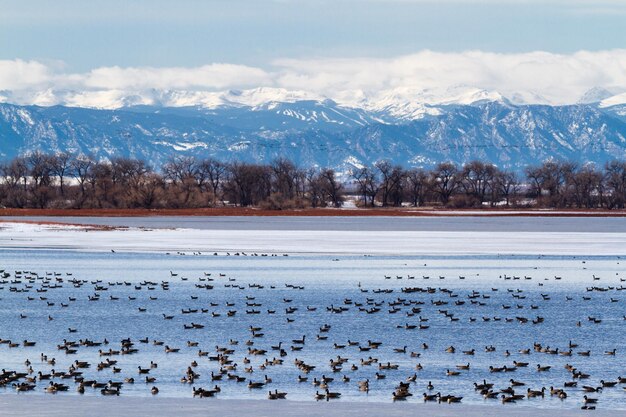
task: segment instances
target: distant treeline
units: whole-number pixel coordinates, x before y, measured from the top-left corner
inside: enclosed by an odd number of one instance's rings
[[[613,161],[600,168],[589,165],[580,166],[570,162],[546,162],[539,166],[528,166],[524,175],[500,169],[489,163],[475,161],[459,166],[445,161],[432,169],[408,169],[383,161],[339,175],[332,169],[300,168],[290,161],[280,158],[267,165],[241,162],[226,163],[209,158],[174,157],[156,170],[140,159],[116,158],[105,162],[82,156],[75,157],[65,153],[52,155],[36,152],[25,156],[21,156],[0,165],[0,205],[12,208],[191,208],[223,206],[253,206],[269,209],[285,209],[314,207],[340,207],[349,195],[353,195],[359,205],[372,207],[411,205],[415,207],[436,206],[459,208],[479,208],[484,206],[623,209],[626,201],[626,161]]]

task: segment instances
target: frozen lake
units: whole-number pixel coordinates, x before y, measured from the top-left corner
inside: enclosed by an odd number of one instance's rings
[[[250,226],[228,229],[220,222],[212,229],[98,231],[79,228],[0,223],[0,268],[9,274],[0,285],[0,340],[37,341],[36,347],[0,345],[1,368],[23,372],[28,358],[35,373],[67,370],[77,359],[92,364],[81,370],[83,378],[105,382],[135,378],[135,384],[123,384],[122,396],[151,397],[150,388],[157,385],[160,397],[191,398],[192,386],[207,388],[220,385],[219,400],[265,400],[268,389],[287,392],[289,401],[312,402],[316,391],[324,391],[311,381],[330,375],[329,390],[342,393],[339,403],[391,403],[395,386],[415,374],[407,403],[423,403],[422,393],[463,396],[462,404],[502,411],[499,399],[486,400],[474,388],[474,382],[488,381],[497,390],[509,387],[511,378],[527,384],[516,389],[517,394],[546,387],[545,397],[520,400],[506,409],[573,410],[582,406],[584,385],[595,387],[626,375],[623,337],[625,321],[623,257],[626,253],[625,233],[620,232],[621,223],[597,224],[589,230],[542,231],[537,228],[517,233],[502,228],[513,227],[515,218],[490,230],[405,230],[392,232],[345,229],[302,232],[301,223],[287,223],[278,231],[267,226],[274,218],[255,219]],[[626,410],[624,384],[586,395],[599,399],[598,410]],[[65,340],[110,341],[98,347],[78,345],[76,354],[65,354],[56,347]],[[226,371],[226,364],[198,355],[198,349],[218,356],[217,346],[234,351],[226,356],[238,367]],[[120,340],[130,338],[138,352],[127,355],[100,356],[98,350],[121,349]],[[566,381],[576,381],[565,400],[550,395],[549,386],[561,388]],[[194,359],[199,377],[192,385],[179,382]],[[157,380],[147,384],[136,367],[149,367],[151,360],[159,365],[148,373]],[[75,378],[53,380],[70,386],[67,399],[77,396]],[[118,374],[111,367],[98,371],[95,365],[107,359],[117,360]],[[307,375],[294,365],[295,358],[317,367]],[[32,391],[19,394],[39,398],[48,382],[44,380]],[[574,379],[566,363],[589,375],[589,379]],[[271,381],[261,389],[248,389],[247,381],[265,382],[265,374]],[[334,371],[328,363],[338,355],[348,360]],[[446,372],[469,363],[471,368],[451,377]],[[82,398],[100,397],[99,389],[87,388]],[[368,394],[359,390],[358,381],[371,380]],[[181,350],[168,354],[154,340]],[[489,366],[514,368],[514,372],[491,372]],[[40,360],[41,352],[56,359],[54,365]],[[262,337],[253,337],[249,326],[261,328]],[[369,349],[368,341],[383,342],[379,349]],[[244,383],[228,378],[229,374],[247,378]],[[202,329],[184,329],[191,323],[204,325]],[[537,372],[536,365],[551,366],[549,371]],[[398,369],[379,369],[385,363],[397,365]],[[249,349],[267,350],[264,355],[254,355]],[[282,343],[285,355],[271,348]],[[225,370],[220,380],[211,380],[221,369]],[[5,395],[14,395],[14,388],[4,387]],[[515,367],[514,362],[527,362],[529,367]],[[292,342],[306,336],[304,345]],[[379,362],[363,364],[370,356]],[[298,382],[298,376],[308,376],[307,382]],[[273,358],[283,358],[283,364],[273,363]],[[546,352],[533,349],[538,342]],[[454,354],[445,350],[454,345]],[[473,356],[462,353],[474,349]]]

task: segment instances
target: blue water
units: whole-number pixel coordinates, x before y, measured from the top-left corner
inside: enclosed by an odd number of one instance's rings
[[[312,401],[316,389],[310,381],[323,375],[335,377],[329,390],[342,392],[341,400],[390,402],[395,385],[417,371],[417,383],[411,384],[412,402],[420,402],[430,380],[438,393],[463,396],[463,403],[502,405],[496,400],[484,400],[473,388],[473,383],[485,379],[499,389],[507,387],[510,377],[528,384],[519,390],[560,387],[572,377],[564,367],[567,362],[592,376],[578,385],[596,385],[626,375],[624,334],[626,307],[623,289],[624,260],[613,257],[456,256],[450,257],[276,256],[202,256],[149,253],[111,253],[62,250],[3,250],[0,254],[0,268],[12,274],[0,286],[0,339],[37,341],[37,346],[12,348],[0,343],[0,368],[25,371],[24,361],[29,358],[35,371],[66,370],[74,360],[89,361],[93,366],[83,370],[85,378],[104,382],[134,377],[135,385],[125,384],[121,395],[149,396],[152,385],[159,386],[160,396],[191,397],[191,385],[179,382],[192,360],[199,363],[194,370],[202,376],[192,385],[207,388],[219,383],[222,398],[266,398],[268,390],[287,391],[290,400]],[[96,371],[96,364],[107,358],[98,356],[98,347],[79,347],[77,355],[67,355],[55,347],[64,340],[86,339],[101,341],[106,338],[111,343],[101,349],[120,349],[120,339],[132,338],[139,354],[113,356],[122,372],[114,375],[111,370]],[[209,376],[221,368],[218,363],[197,355],[198,348],[216,355],[216,346],[236,349],[230,358],[239,365],[236,374],[258,382],[266,375],[273,380],[262,390],[249,390],[245,384],[227,380],[212,382]],[[569,388],[566,401],[550,397],[520,401],[525,406],[556,408],[579,408],[584,394],[580,388]],[[600,399],[598,408],[626,409],[626,392],[619,385],[591,395]],[[567,351],[569,340],[579,344],[571,357],[532,352],[529,356],[517,353],[537,343]],[[333,343],[347,344],[348,339],[366,345],[368,340],[383,342],[381,348],[362,353],[354,346],[334,350]],[[359,359],[370,356],[399,365],[399,370],[379,370],[376,364],[362,367]],[[271,347],[282,341],[287,354],[283,364],[260,369],[262,363],[279,355]],[[297,376],[304,374],[293,365],[295,357],[318,367],[308,375],[309,382],[298,383]],[[489,366],[512,366],[514,360],[531,364],[510,373],[489,373]],[[156,383],[146,384],[136,367],[148,367],[152,360],[159,365],[149,375],[157,378]],[[349,359],[341,372],[333,373],[328,362],[339,355]],[[384,303],[377,314],[360,312],[354,301],[369,309],[368,300]],[[16,271],[35,271],[39,278],[12,283]],[[403,306],[392,315],[388,303],[399,299],[425,303]],[[254,347],[268,350],[266,356],[250,356],[245,341],[254,339]],[[544,324],[505,322],[520,315],[530,319],[545,317]],[[419,324],[418,315],[427,319],[428,330],[406,330],[404,324]],[[451,378],[446,370],[470,362],[471,369]],[[291,340],[307,335],[303,351],[291,352]],[[403,287],[433,287],[434,293],[401,293]],[[156,339],[181,350],[167,355],[162,347],[151,344]],[[40,293],[45,277],[63,286]],[[328,341],[316,340],[321,325],[329,324]],[[370,378],[370,393],[359,392],[357,381]],[[262,327],[263,337],[252,339],[249,326]],[[421,354],[419,359],[393,350],[402,347]],[[54,366],[40,361],[40,353],[57,358]],[[484,305],[472,304],[467,296],[476,291]],[[183,325],[193,322],[205,325],[204,329],[184,330]],[[71,386],[69,392],[57,395],[77,395],[73,381],[56,379]],[[43,396],[44,381],[32,392],[19,394]],[[536,364],[552,365],[550,372],[536,372]],[[337,315],[326,308],[344,306],[348,310]],[[69,279],[86,280],[85,284],[75,289]],[[612,288],[605,292],[586,291],[593,286]],[[455,314],[459,321],[450,321],[440,310]],[[414,306],[422,310],[412,318],[406,315]],[[577,356],[576,351],[592,350],[591,357]],[[214,284],[212,290],[198,289],[196,284]],[[98,390],[88,388],[84,395],[100,395]],[[181,309],[199,309],[198,313],[182,314]],[[588,316],[602,319],[601,324],[590,323]],[[450,344],[457,348],[454,354],[444,352]],[[485,352],[485,345],[494,345],[496,352]],[[376,380],[375,372],[385,373],[386,379]],[[246,314],[246,308],[263,312],[256,315]],[[167,292],[159,285],[164,281],[171,283]],[[373,293],[377,289],[392,289],[392,293]],[[286,287],[285,283],[305,287],[301,290]],[[294,314],[286,314],[287,307],[298,307]],[[26,292],[10,292],[11,287],[30,290]],[[474,357],[460,353],[475,348]],[[198,347],[187,347],[187,341],[198,342]],[[615,357],[603,352],[617,348]],[[342,375],[350,376],[351,382],[341,382]],[[100,301],[87,300],[99,292]],[[248,365],[255,369],[252,374],[243,371]],[[96,286],[108,287],[107,291],[95,291]],[[230,309],[238,312],[230,318],[226,314]],[[172,320],[163,320],[163,314],[175,316]],[[246,306],[246,302],[262,304],[258,307]],[[157,283],[136,288],[145,281]],[[0,392],[15,393],[10,386]],[[250,358],[251,364],[243,364],[243,357]],[[149,344],[138,342],[147,336]],[[414,370],[418,362],[424,370]],[[438,300],[449,304],[433,305]]]

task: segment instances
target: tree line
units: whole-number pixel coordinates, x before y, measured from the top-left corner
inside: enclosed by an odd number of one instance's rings
[[[237,162],[227,163],[210,158],[201,159],[188,156],[174,156],[156,169],[140,159],[114,158],[109,161],[100,161],[84,156],[73,156],[67,153],[49,154],[34,152],[0,164],[0,206],[12,208],[192,208],[225,206],[256,207],[275,210],[313,207],[341,207],[349,195],[359,204],[366,207],[433,206],[458,208],[507,207],[592,208],[623,209],[626,202],[626,161],[612,161],[599,168],[593,165],[579,165],[573,162],[549,161],[537,166],[529,166],[520,174],[480,161],[473,161],[461,166],[445,161],[431,169],[413,168],[408,169],[385,160],[338,174],[332,168],[301,168],[288,160],[280,158],[268,164]]]

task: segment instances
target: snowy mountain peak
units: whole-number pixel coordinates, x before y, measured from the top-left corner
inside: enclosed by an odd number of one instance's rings
[[[613,93],[605,88],[601,87],[595,87],[590,89],[578,100],[578,104],[587,104],[598,103],[615,95]]]
[[[626,104],[626,92],[621,94],[620,94],[609,97],[602,100],[599,105],[602,108],[610,107],[615,106],[622,105]]]

